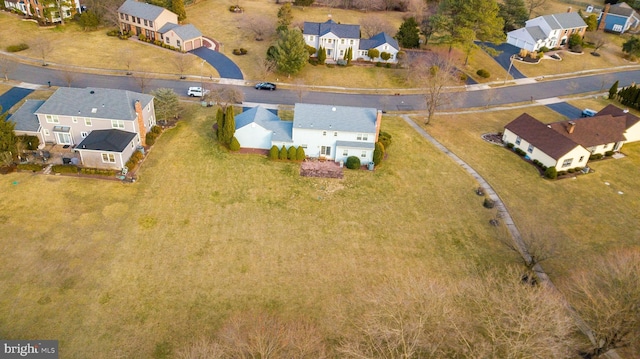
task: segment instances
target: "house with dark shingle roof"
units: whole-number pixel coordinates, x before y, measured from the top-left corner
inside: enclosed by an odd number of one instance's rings
[[[525,27],[511,31],[507,33],[507,43],[529,51],[538,51],[541,47],[546,47],[550,49],[559,47],[563,48],[568,46],[568,40],[571,35],[577,34],[583,37],[586,31],[587,25],[577,12],[570,12],[541,16],[526,21]]]
[[[604,9],[597,9],[592,6],[586,7],[586,12],[596,14],[598,18],[598,30],[602,30],[621,34],[631,30],[636,30],[640,24],[640,15],[630,6],[626,2],[622,2],[613,5],[609,4],[605,5]]]
[[[345,161],[350,156],[357,156],[364,163],[371,162],[380,128],[382,113],[374,108],[370,108],[308,104],[296,103],[294,109],[294,117],[293,122],[280,120],[278,116],[261,107],[257,107],[244,112],[236,117],[236,136],[242,148],[253,148],[268,149],[274,146],[280,148],[284,145],[287,149],[292,146],[304,148],[306,155],[312,157],[321,157],[338,162]]]
[[[107,129],[105,130],[94,130],[76,146],[75,150],[79,153],[81,162],[85,167],[96,168],[103,168],[122,169],[131,156],[137,149],[138,142],[136,133],[114,129]]]
[[[388,62],[397,62],[397,53],[400,49],[398,42],[386,33],[380,33],[369,39],[360,39],[360,25],[339,24],[331,19],[323,23],[309,22],[304,22],[303,32],[303,36],[307,45],[313,47],[317,50],[321,47],[325,47],[327,59],[335,61],[343,59],[349,48],[352,48],[352,60],[358,59],[371,60],[367,55],[368,49],[377,49],[381,52],[388,52],[391,56]]]
[[[178,15],[162,7],[133,0],[126,0],[118,10],[120,26],[123,31],[129,32],[137,36],[143,35],[148,39],[155,41],[159,41],[177,48],[183,51],[189,51],[203,46],[203,37],[199,30],[192,25],[178,25]]]
[[[585,166],[590,156],[594,154],[604,154],[610,151],[616,152],[620,150],[624,143],[640,141],[640,118],[613,105],[608,105],[594,116],[545,124],[525,113],[506,125],[503,135],[503,142],[509,143],[526,152],[529,159],[539,161],[546,167],[555,167],[559,171]]]

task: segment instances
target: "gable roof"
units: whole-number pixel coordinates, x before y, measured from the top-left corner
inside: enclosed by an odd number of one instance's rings
[[[591,147],[611,143],[625,141],[624,133],[626,129],[626,118],[621,116],[617,117],[609,115],[602,115],[598,116],[588,117],[552,123],[550,125],[555,131],[564,136],[585,147]],[[573,133],[568,133],[569,122],[574,122],[574,127]]]
[[[322,105],[295,103],[293,125],[294,129],[309,129],[333,131],[340,131],[370,133],[376,133],[376,128],[377,110],[373,108]]]
[[[8,120],[14,122],[15,124],[14,130],[18,131],[33,132],[37,132],[40,128],[40,124],[37,117],[34,113],[46,102],[43,100],[26,100],[24,104],[20,108],[14,112]]]
[[[360,39],[359,49],[363,50],[367,50],[373,48],[386,44],[388,44],[397,50],[401,50],[397,41],[397,40],[392,37],[384,32],[380,32],[382,33],[377,34],[369,39]]]
[[[164,11],[167,11],[173,14],[173,13],[166,9],[161,7],[133,0],[127,0],[119,7],[118,12],[126,14],[144,19],[150,20],[154,20],[160,16]]]
[[[341,38],[349,38],[360,39],[360,25],[347,25],[339,24],[332,20],[329,20],[323,23],[309,22],[304,22],[303,34],[308,35],[313,35],[322,36],[328,33],[332,33]]]
[[[560,159],[564,155],[571,151],[579,145],[571,139],[564,136],[559,133],[550,126],[543,123],[526,113],[524,113],[506,125],[505,128],[524,139],[532,145],[556,160]]]
[[[624,2],[613,5],[611,5],[609,9],[608,13],[616,15],[618,15],[629,18],[630,17],[634,16],[638,17],[638,15],[634,9]]]
[[[173,30],[177,36],[181,39],[185,41],[202,36],[202,33],[192,24],[183,25],[179,25],[174,23],[167,23],[161,27],[158,31],[159,33],[164,34],[169,31]]]
[[[272,141],[292,142],[292,121],[283,121],[275,114],[261,106],[256,106],[242,113],[235,117],[236,129],[239,129],[251,124],[251,123],[255,123],[268,130],[272,131]]]
[[[586,27],[587,25],[579,14],[575,12],[566,12],[562,13],[542,16],[542,17],[549,25],[553,29],[566,29],[573,28]]]
[[[79,150],[90,150],[114,152],[123,152],[126,148],[136,136],[136,133],[114,129],[107,129],[105,130],[95,130],[90,132],[88,136],[81,141],[76,148]]]
[[[597,113],[596,116],[604,115],[621,116],[625,117],[625,128],[628,129],[637,123],[640,122],[640,118],[628,112],[628,110],[624,110],[612,104],[609,104],[604,108]]]
[[[135,110],[135,101],[139,100],[143,108],[147,106],[153,99],[153,96],[125,90],[115,89],[93,88],[75,88],[61,87],[34,113],[39,114],[43,114],[97,118],[104,119],[129,120],[134,120],[137,118]]]

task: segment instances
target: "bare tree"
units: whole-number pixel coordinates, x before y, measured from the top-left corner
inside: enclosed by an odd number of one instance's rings
[[[397,30],[384,16],[378,15],[372,14],[374,15],[367,15],[362,19],[360,24],[363,36],[369,38],[381,32],[386,32],[393,36]]]
[[[424,88],[424,92],[427,114],[425,124],[429,124],[437,110],[450,102],[450,94],[445,88],[457,82],[455,66],[449,58],[435,54],[432,56],[423,56],[413,61],[410,65],[410,72],[413,79],[418,82],[419,86]]]
[[[44,37],[38,36],[34,41],[32,46],[38,55],[42,60],[42,66],[47,66],[46,59],[50,53],[54,50],[54,46],[52,42]]]
[[[177,355],[178,359],[221,359],[226,357],[225,352],[221,345],[214,341],[205,338],[201,338],[193,343],[190,343],[188,347],[178,350]]]
[[[119,50],[119,54],[118,59],[123,63],[126,68],[126,72],[127,76],[132,74],[131,69],[132,65],[133,65],[136,58],[135,55],[131,49],[124,47]]]
[[[298,102],[302,102],[303,98],[308,94],[308,90],[304,80],[300,79],[295,79],[293,85],[294,85],[294,89],[298,100]]]
[[[592,53],[594,55],[599,55],[598,52],[599,49],[606,45],[608,41],[607,36],[604,32],[598,31],[593,31],[595,32],[591,32],[587,33],[586,37],[589,42],[593,43],[594,49]]]
[[[535,10],[536,14],[543,12],[543,10],[547,8],[547,0],[525,0],[529,15],[529,18],[532,18]]]
[[[11,60],[10,58],[6,57],[0,57],[0,71],[1,71],[5,81],[9,81],[8,75],[15,70],[17,66],[17,62]]]
[[[63,80],[67,87],[71,87],[72,82],[77,78],[77,73],[69,69],[66,68],[59,72],[60,79]]]
[[[145,93],[145,91],[149,86],[153,79],[150,73],[139,71],[140,72],[135,72],[133,76],[133,79],[139,88],[142,93]]]
[[[119,27],[119,19],[118,8],[122,5],[123,1],[121,0],[85,0],[87,7],[96,13],[104,24],[108,26]],[[122,32],[122,29],[119,30]]]
[[[214,88],[208,88],[209,92],[204,97],[205,100],[210,99],[220,106],[224,109],[228,106],[234,104],[241,104],[244,100],[244,93],[240,90],[232,86],[222,85],[224,86],[218,86]]]
[[[542,229],[538,228],[534,231],[528,231],[524,229],[520,231],[522,242],[526,249],[528,255],[523,255],[520,248],[517,246],[508,230],[505,226],[499,227],[497,236],[500,242],[517,256],[519,262],[525,267],[526,273],[520,277],[523,281],[531,282],[537,280],[532,276],[536,274],[534,268],[539,264],[556,256],[556,241],[559,236],[553,233],[553,229],[547,228]]]
[[[181,79],[185,79],[184,73],[187,68],[191,65],[192,61],[191,55],[187,54],[180,53],[176,53],[173,57],[172,61],[176,69],[179,73],[180,80]]]
[[[365,12],[372,11],[379,11],[384,10],[385,6],[384,0],[354,0],[353,5],[356,8],[360,10]]]
[[[257,59],[259,60],[256,62],[256,69],[262,78],[266,78],[274,72],[276,68],[276,64],[275,62],[265,58],[261,59]]]
[[[256,41],[261,41],[274,35],[276,28],[276,22],[268,17],[259,15],[242,15],[241,22],[241,28],[246,31],[252,33]]]
[[[640,351],[640,251],[636,248],[615,251],[610,253],[602,259],[586,264],[585,269],[574,273],[566,285],[569,289],[569,301],[579,314],[591,328],[594,336],[594,342],[586,345],[585,350],[591,355],[597,357],[615,348],[626,348],[636,354]]]

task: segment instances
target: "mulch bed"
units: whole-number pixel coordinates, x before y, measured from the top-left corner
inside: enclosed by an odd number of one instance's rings
[[[319,161],[306,161],[301,163],[300,174],[302,176],[310,177],[333,178],[343,178],[343,168],[336,163],[332,161],[321,162]]]

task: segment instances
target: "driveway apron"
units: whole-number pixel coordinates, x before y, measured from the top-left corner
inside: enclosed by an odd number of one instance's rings
[[[230,59],[223,54],[205,47],[200,47],[190,52],[206,61],[217,70],[221,78],[235,79],[240,80],[244,79],[241,71],[237,65]]]
[[[17,103],[30,94],[34,90],[18,87],[14,87],[9,90],[0,96],[0,105],[3,113],[7,111]]]
[[[575,119],[581,117],[582,110],[576,107],[565,102],[560,102],[558,103],[545,105],[549,108],[553,110],[570,119]]]
[[[480,44],[494,49],[501,52],[499,55],[493,57],[496,62],[507,71],[511,67],[509,74],[515,79],[522,79],[527,77],[521,73],[518,69],[513,66],[511,66],[510,59],[512,55],[519,54],[520,48],[510,44],[504,43],[497,45],[490,43],[482,43]]]

